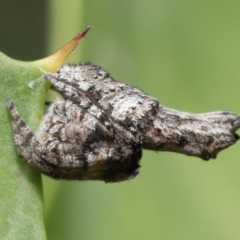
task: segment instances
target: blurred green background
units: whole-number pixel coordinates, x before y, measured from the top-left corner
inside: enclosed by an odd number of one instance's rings
[[[164,105],[184,111],[195,112],[203,112],[224,109],[233,111],[240,114],[240,0],[207,0],[199,1],[181,0],[177,1],[165,0],[131,0],[114,1],[106,0],[97,1],[51,0],[40,1],[24,0],[0,0],[0,50],[12,57],[24,60],[32,60],[41,58],[54,52],[89,24],[93,27],[75,52],[65,62],[79,62],[90,61],[101,66],[110,72],[115,78],[138,87],[155,97]],[[97,182],[57,181],[44,177],[45,217],[48,240],[83,239],[92,240],[105,239],[126,240],[130,239],[199,240],[205,239],[232,240],[240,240],[240,143],[219,154],[218,159],[205,162],[195,158],[177,154],[145,151],[141,162],[142,168],[140,174],[134,180],[116,184],[108,184]]]

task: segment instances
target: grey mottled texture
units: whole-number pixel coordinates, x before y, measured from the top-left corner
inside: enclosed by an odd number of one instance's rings
[[[37,132],[33,134],[20,117],[11,100],[7,99],[7,105],[14,118],[13,128],[15,143],[19,153],[25,161],[43,173],[56,178],[87,180],[102,180],[106,182],[115,182],[130,179],[137,175],[139,171],[139,163],[142,153],[142,148],[160,151],[172,151],[200,157],[205,160],[216,157],[217,153],[235,143],[239,137],[235,132],[240,126],[240,117],[233,113],[225,111],[220,111],[202,114],[196,114],[186,113],[167,108],[159,104],[159,102],[142,91],[134,87],[117,81],[107,72],[100,67],[89,63],[84,64],[71,64],[63,66],[57,73],[46,73],[46,79],[51,82],[53,88],[62,94],[63,98],[52,103]]]

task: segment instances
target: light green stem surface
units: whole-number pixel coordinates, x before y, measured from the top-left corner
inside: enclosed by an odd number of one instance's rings
[[[1,84],[0,93],[0,122],[1,126],[0,139],[0,204],[0,239],[9,240],[25,239],[38,240],[46,239],[45,230],[43,220],[43,202],[41,176],[22,161],[18,155],[13,141],[11,123],[12,119],[5,105],[7,96],[12,99],[21,116],[33,130],[35,130],[42,116],[43,112],[44,101],[48,87],[48,85],[44,79],[43,75],[39,68],[31,63],[17,61],[9,58],[0,52],[0,80]]]

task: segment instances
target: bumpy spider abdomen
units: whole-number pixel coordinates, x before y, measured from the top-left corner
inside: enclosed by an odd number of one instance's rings
[[[52,104],[48,112],[44,117],[38,130],[34,136],[30,130],[19,116],[10,99],[8,101],[8,106],[15,120],[13,124],[14,134],[14,138],[20,155],[30,164],[43,173],[55,178],[89,180],[102,180],[106,182],[115,182],[130,179],[137,175],[139,170],[139,163],[141,156],[141,145],[132,139],[129,141],[121,136],[116,134],[111,134],[102,122],[87,112],[81,107],[68,100],[61,99]]]
[[[99,66],[89,63],[84,64],[71,64],[63,66],[57,73],[47,73],[46,77],[52,84],[54,89],[60,92],[64,97],[78,102],[82,93],[88,101],[93,103],[111,120],[110,122],[121,126],[126,130],[128,134],[142,143],[143,148],[152,150],[163,151],[172,151],[200,157],[205,160],[216,157],[219,152],[224,149],[235,143],[239,138],[235,132],[240,126],[240,117],[232,112],[220,111],[203,114],[194,114],[181,112],[166,107],[159,104],[158,101],[135,87],[117,81],[106,71]],[[79,104],[86,105],[86,100]],[[87,111],[91,113],[90,108]]]

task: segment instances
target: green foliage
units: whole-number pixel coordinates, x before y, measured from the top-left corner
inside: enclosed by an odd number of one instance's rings
[[[0,79],[1,83],[0,94],[0,123],[1,127],[0,148],[1,161],[0,174],[1,191],[0,196],[0,239],[8,240],[17,239],[34,239],[39,240],[46,239],[43,221],[43,203],[42,190],[41,175],[22,162],[17,153],[12,139],[11,117],[5,105],[6,97],[11,97],[25,121],[35,130],[43,113],[44,99],[47,89],[46,83],[43,79],[43,75],[38,67],[30,63],[26,63],[14,60],[9,58],[0,52]],[[33,82],[33,86],[31,89],[28,83]]]

